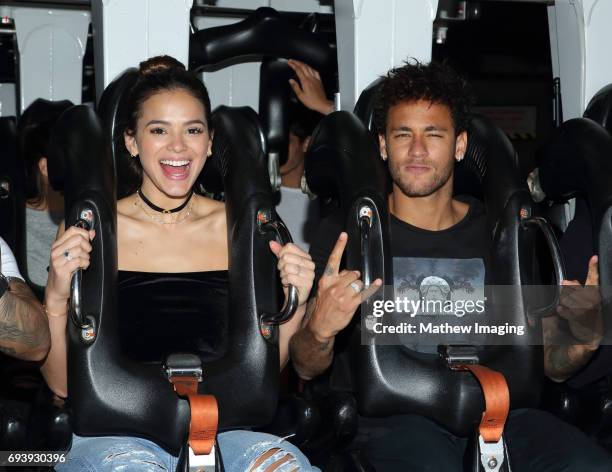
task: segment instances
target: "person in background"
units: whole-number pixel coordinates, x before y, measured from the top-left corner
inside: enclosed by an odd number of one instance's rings
[[[72,105],[71,101],[52,102],[38,98],[26,109],[18,122],[19,150],[25,166],[26,186],[26,244],[27,264],[24,272],[31,283],[44,288],[47,282],[47,270],[51,245],[55,238],[59,223],[63,220],[64,200],[61,194],[53,189],[49,182],[48,149],[51,129],[61,113]]]
[[[300,247],[308,250],[318,226],[320,217],[319,202],[311,198],[301,190],[301,183],[305,165],[304,160],[312,132],[316,126],[321,116],[333,112],[333,102],[328,100],[318,71],[304,63],[296,60],[289,60],[288,64],[296,74],[297,79],[290,79],[289,83],[300,103],[292,103],[290,109],[290,116],[288,157],[286,163],[280,167],[281,179],[281,185],[277,207],[277,211],[287,226],[292,235],[294,242]]]

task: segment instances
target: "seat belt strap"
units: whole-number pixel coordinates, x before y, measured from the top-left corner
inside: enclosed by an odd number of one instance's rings
[[[503,439],[504,427],[509,413],[510,401],[509,389],[504,374],[478,364],[478,358],[476,350],[473,346],[439,346],[440,353],[452,370],[467,371],[471,373],[479,383],[485,399],[485,408],[479,426],[479,447],[482,465],[486,471],[498,472],[503,462],[505,447]]]
[[[485,400],[485,410],[482,415],[481,421],[479,427],[479,432],[485,442],[497,442],[501,439],[506,421],[508,416],[510,403],[508,386],[504,376],[499,372],[493,370],[481,365],[471,364],[464,364],[453,367],[457,370],[463,370],[471,372],[480,384]]]
[[[165,372],[175,391],[178,395],[187,399],[190,405],[190,423],[188,444],[196,455],[209,455],[215,443],[218,426],[218,404],[216,398],[212,395],[204,395],[198,394],[198,385],[202,378],[202,372],[200,361],[197,356],[185,355],[172,355],[166,360]]]

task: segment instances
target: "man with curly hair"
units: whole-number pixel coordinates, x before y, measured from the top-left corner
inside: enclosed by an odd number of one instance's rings
[[[465,80],[445,64],[411,62],[391,70],[383,79],[378,91],[374,118],[382,159],[387,162],[392,181],[392,190],[389,196],[391,251],[394,258],[394,278],[407,280],[419,273],[418,282],[440,280],[449,286],[483,287],[489,239],[484,208],[477,199],[453,197],[453,175],[455,162],[463,159],[467,149],[471,99]],[[331,368],[330,384],[334,390],[353,390],[346,347],[350,336],[360,326],[354,314],[361,302],[359,274],[352,271],[339,271],[347,236],[342,232],[342,219],[339,214],[328,217],[321,225],[310,251],[317,268],[318,290],[309,305],[302,329],[295,334],[290,345],[293,362],[299,375],[309,380]],[[462,471],[468,439],[454,435],[427,417],[427,411],[420,414],[399,415],[383,418],[361,418],[357,444],[377,471]],[[510,412],[505,431],[512,466],[514,471],[612,471],[612,458],[577,429],[540,410],[518,409]],[[544,372],[554,380],[564,380],[586,363],[600,342],[600,337],[595,333],[588,342],[545,347]],[[414,343],[404,345],[426,360],[436,357],[436,347]],[[597,285],[597,262],[595,257],[589,267],[591,284]],[[559,327],[547,321],[543,332],[553,331]],[[599,316],[596,310],[587,316]]]

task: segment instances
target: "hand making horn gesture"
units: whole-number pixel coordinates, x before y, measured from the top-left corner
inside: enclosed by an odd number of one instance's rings
[[[315,306],[310,323],[311,330],[317,339],[323,341],[332,338],[348,325],[359,305],[376,292],[382,286],[382,279],[377,279],[368,287],[364,289],[364,285],[360,278],[360,273],[356,271],[345,270],[339,271],[339,267],[348,237],[344,231],[339,237],[329,257],[324,273],[319,281]]]

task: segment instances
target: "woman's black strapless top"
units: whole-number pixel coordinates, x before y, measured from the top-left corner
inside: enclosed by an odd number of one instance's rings
[[[186,352],[199,355],[204,362],[222,357],[226,351],[227,329],[228,271],[215,271],[180,273],[159,273],[124,271],[118,271],[118,300],[120,341],[122,352],[135,361],[144,362],[163,362],[169,353]]]

